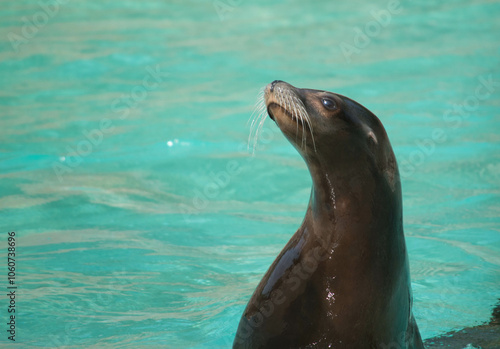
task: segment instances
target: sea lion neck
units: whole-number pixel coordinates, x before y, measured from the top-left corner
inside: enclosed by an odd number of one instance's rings
[[[377,184],[382,180],[375,167],[364,161],[357,160],[349,163],[329,164],[324,164],[318,161],[306,161],[312,180],[312,186],[309,207],[311,210],[311,214],[309,218],[317,223],[315,230],[320,229],[330,232],[332,227],[343,226],[343,222],[347,220],[352,221],[352,217],[371,216],[375,210],[374,206],[377,201],[373,199],[378,195],[381,188]]]

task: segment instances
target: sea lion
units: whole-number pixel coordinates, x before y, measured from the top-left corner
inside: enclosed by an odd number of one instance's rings
[[[241,318],[232,348],[424,348],[418,328],[412,313],[412,298],[408,259],[403,230],[401,188],[397,163],[384,127],[378,118],[365,107],[346,97],[325,91],[297,88],[282,81],[274,81],[264,89],[265,110],[306,162],[313,181],[309,204],[302,224],[272,264],[255,290]]]

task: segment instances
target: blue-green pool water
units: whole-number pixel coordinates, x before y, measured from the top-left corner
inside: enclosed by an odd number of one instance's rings
[[[85,348],[230,348],[242,310],[264,272],[301,222],[308,201],[311,181],[302,159],[268,119],[253,157],[246,149],[249,128],[247,124],[260,88],[277,78],[297,86],[328,90],[349,96],[372,110],[384,123],[397,156],[402,174],[405,228],[411,266],[415,315],[424,338],[487,321],[500,293],[500,21],[500,3],[493,1],[313,1],[103,1],[97,2],[44,0],[3,2],[0,11],[0,172],[1,252],[0,294],[7,293],[7,231],[16,231],[16,343],[19,348],[58,347]],[[0,295],[0,343],[7,345],[8,297]]]

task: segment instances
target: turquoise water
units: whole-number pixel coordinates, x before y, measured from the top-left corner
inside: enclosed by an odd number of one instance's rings
[[[489,1],[402,1],[395,8],[386,1],[315,2],[291,1],[193,1],[99,2],[65,1],[58,5],[46,0],[46,7],[31,1],[4,2],[0,11],[0,169],[0,204],[3,232],[0,261],[7,257],[7,231],[16,231],[17,255],[16,342],[19,348],[59,347],[76,348],[227,348],[231,345],[243,308],[266,269],[301,222],[308,201],[311,181],[302,159],[268,119],[254,156],[246,151],[249,118],[259,89],[276,78],[298,86],[329,90],[349,96],[371,109],[384,123],[396,153],[402,174],[406,234],[411,265],[416,317],[424,338],[487,321],[500,293],[500,139],[499,132],[500,82],[500,3]],[[0,343],[8,343],[6,330],[8,298],[0,299]],[[3,266],[0,286],[3,294],[7,286],[7,268]]]

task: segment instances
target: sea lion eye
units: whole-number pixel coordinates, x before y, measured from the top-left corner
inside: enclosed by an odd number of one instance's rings
[[[327,98],[323,98],[322,101],[323,106],[327,109],[329,110],[333,110],[337,109],[336,103],[331,99]]]

